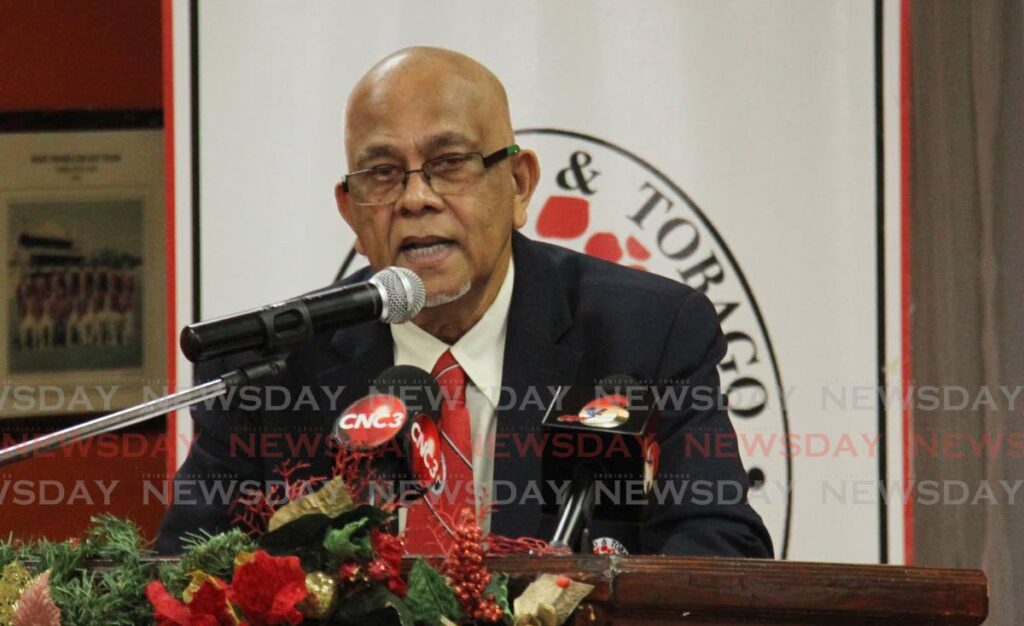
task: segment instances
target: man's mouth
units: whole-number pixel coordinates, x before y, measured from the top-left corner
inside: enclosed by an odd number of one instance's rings
[[[446,238],[433,236],[426,237],[408,237],[402,240],[399,248],[399,252],[411,260],[425,260],[445,252],[451,247],[456,245],[454,241]]]

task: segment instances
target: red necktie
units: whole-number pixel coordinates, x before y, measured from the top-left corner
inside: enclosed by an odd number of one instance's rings
[[[429,491],[408,509],[405,530],[407,551],[411,554],[441,554],[452,542],[450,531],[462,511],[467,508],[475,515],[475,504],[472,461],[472,445],[470,416],[465,404],[466,382],[465,372],[448,349],[439,359],[432,370],[432,375],[437,379],[444,401],[441,407],[441,448],[445,465],[445,480],[439,494]]]

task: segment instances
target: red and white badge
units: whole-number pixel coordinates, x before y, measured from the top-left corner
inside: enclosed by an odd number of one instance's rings
[[[602,537],[592,540],[592,547],[593,553],[597,555],[627,555],[628,551],[622,543],[615,539],[610,537]]]
[[[627,397],[617,394],[613,394],[594,399],[586,404],[577,415],[563,415],[556,418],[560,422],[577,422],[589,427],[608,428],[615,428],[625,423],[629,417],[629,412],[627,408],[629,401]]]

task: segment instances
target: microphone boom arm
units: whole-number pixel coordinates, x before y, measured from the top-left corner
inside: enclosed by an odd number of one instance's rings
[[[28,458],[34,454],[48,451],[98,435],[155,418],[226,394],[231,388],[249,384],[281,374],[285,368],[285,360],[283,356],[242,366],[223,375],[218,379],[103,416],[33,439],[0,450],[0,467]]]

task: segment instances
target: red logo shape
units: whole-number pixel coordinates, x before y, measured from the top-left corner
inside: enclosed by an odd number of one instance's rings
[[[413,449],[411,461],[413,474],[423,488],[429,488],[439,485],[442,481],[442,457],[440,435],[435,421],[429,416],[425,414],[421,414],[416,417],[409,434]]]
[[[334,434],[336,439],[358,450],[366,450],[378,447],[395,437],[405,424],[407,413],[406,405],[397,397],[386,394],[372,394],[362,398],[349,406],[335,422]]]
[[[628,237],[626,246],[630,256],[639,261],[644,261],[651,257],[649,250],[638,241],[633,235]]]
[[[619,262],[623,255],[623,251],[615,234],[607,232],[599,232],[592,235],[587,242],[585,246],[585,252],[590,255],[599,258],[615,263]]]
[[[546,201],[538,217],[536,227],[537,233],[541,238],[564,239],[575,239],[585,234],[590,224],[589,201],[581,198],[569,196],[551,195]],[[624,250],[619,236],[611,232],[598,232],[590,235],[584,246],[585,253],[615,263],[623,263],[634,269],[646,271],[646,267],[642,262],[648,260],[651,255],[650,251],[631,234],[626,240]]]
[[[536,227],[538,235],[547,238],[571,239],[582,235],[586,230],[589,224],[589,202],[585,199],[567,196],[550,196],[545,203],[538,217]]]

